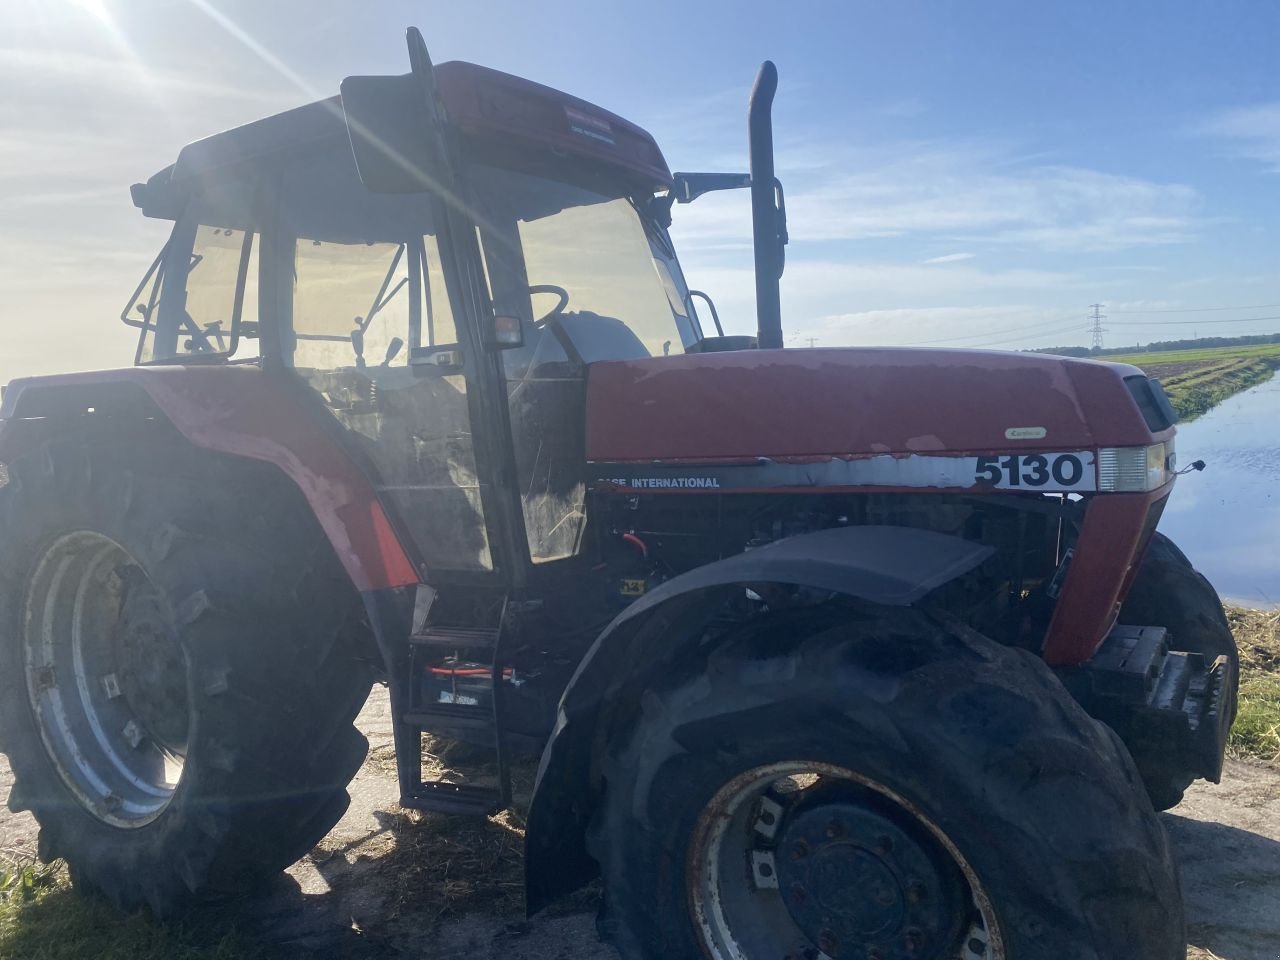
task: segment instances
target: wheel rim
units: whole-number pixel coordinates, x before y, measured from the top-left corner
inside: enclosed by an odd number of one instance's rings
[[[1004,960],[1005,953],[989,900],[976,875],[948,837],[919,810],[891,789],[851,770],[824,762],[779,762],[746,771],[723,786],[706,806],[695,828],[688,859],[689,905],[702,952],[711,960],[775,957],[791,960]]]
[[[23,640],[28,695],[47,754],[68,788],[91,815],[113,827],[136,828],[150,824],[166,810],[181,780],[191,719],[186,688],[186,668],[164,597],[129,553],[112,539],[92,531],[79,531],[61,536],[49,546],[34,569],[27,592]]]

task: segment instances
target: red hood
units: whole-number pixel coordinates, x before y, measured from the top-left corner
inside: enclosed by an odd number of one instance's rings
[[[853,348],[725,352],[592,364],[589,373],[587,407],[587,456],[593,462],[835,457],[861,454],[992,451],[1050,447],[1063,450],[1151,443],[1153,437],[1123,379],[1144,375],[1133,366],[1034,354],[940,349]],[[1043,429],[1043,439],[1012,441],[1006,430]]]

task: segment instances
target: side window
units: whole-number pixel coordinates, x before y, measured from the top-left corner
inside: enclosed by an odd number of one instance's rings
[[[201,224],[197,228],[187,271],[185,312],[178,338],[178,353],[183,354],[208,353],[226,353],[230,352],[233,322],[244,296],[242,273],[252,255],[253,234]]]
[[[257,356],[257,245],[254,233],[206,224],[179,224],[163,255],[148,277],[131,307],[131,321],[142,327],[137,358],[138,363],[181,361],[198,357]],[[251,322],[240,343],[235,342],[236,324],[242,318]]]

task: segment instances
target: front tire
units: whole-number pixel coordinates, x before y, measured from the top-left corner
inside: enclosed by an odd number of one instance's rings
[[[358,599],[301,497],[272,468],[175,447],[128,449],[55,443],[9,465],[10,481],[0,492],[0,743],[15,777],[8,807],[32,812],[40,825],[39,855],[66,860],[75,886],[122,907],[169,915],[200,894],[244,889],[303,856],[340,818],[348,803],[345,788],[366,754],[367,741],[351,726],[371,683],[353,640]]]
[[[1186,955],[1181,897],[1168,842],[1118,738],[1083,712],[1041,661],[965,630],[944,628],[921,612],[897,609],[836,609],[767,617],[712,654],[705,670],[644,694],[634,727],[609,755],[603,804],[592,822],[588,843],[604,874],[606,899],[602,928],[629,960],[683,957],[879,957],[883,960],[1128,960],[1173,960]]]

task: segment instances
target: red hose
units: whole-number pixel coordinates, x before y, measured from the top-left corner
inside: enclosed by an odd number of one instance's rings
[[[642,557],[648,559],[649,551],[647,545],[642,539],[633,532],[627,532],[622,534],[622,539],[633,546],[640,551]]]
[[[428,668],[430,673],[437,676],[454,677],[487,677],[491,676],[491,669],[482,667],[470,668],[460,668],[432,666]],[[512,668],[506,668],[503,672],[504,677],[509,679],[513,674]]]

